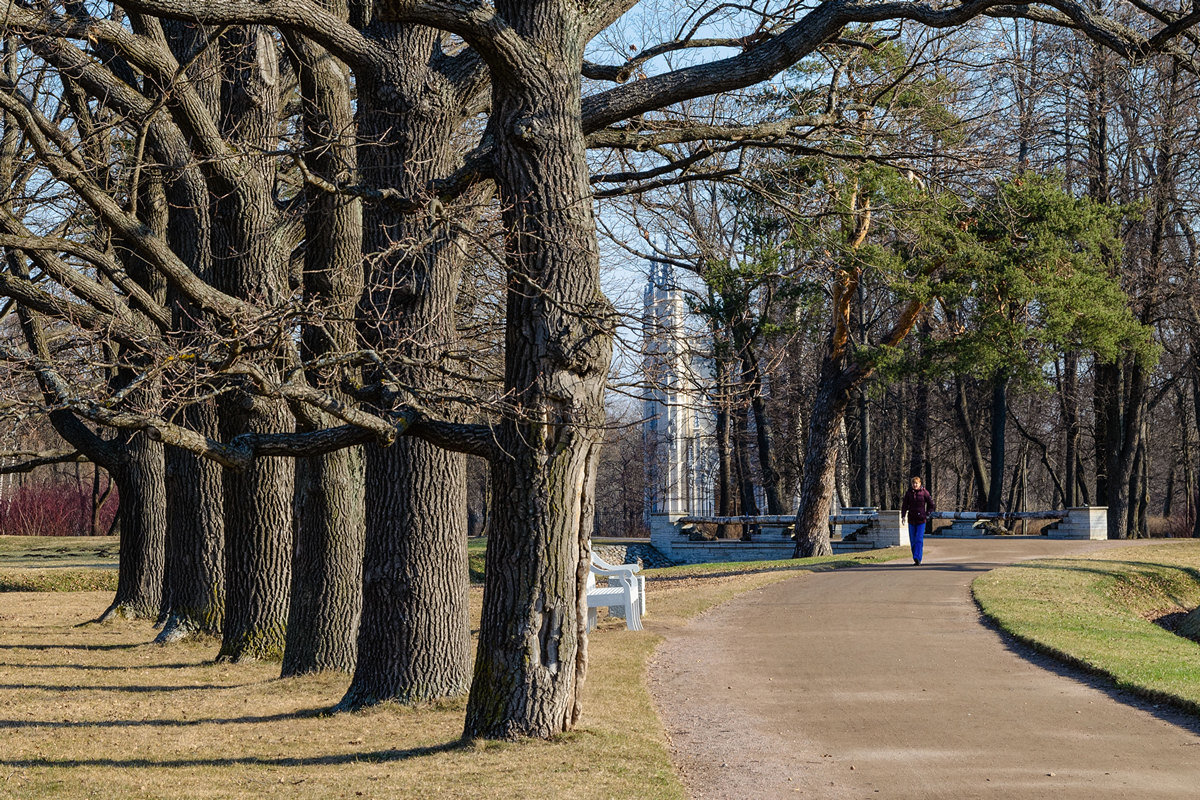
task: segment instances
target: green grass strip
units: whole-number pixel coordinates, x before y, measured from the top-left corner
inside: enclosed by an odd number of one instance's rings
[[[823,569],[832,569],[868,563],[880,563],[904,557],[911,557],[911,549],[898,547],[818,557],[795,559],[780,559],[749,561],[715,562],[677,566],[644,570],[648,579],[676,579],[727,576],[779,571],[817,571]]]
[[[0,572],[0,592],[69,592],[92,591],[115,591],[117,586],[117,571],[109,569],[68,569],[34,570],[21,569]]]
[[[1200,605],[1200,541],[1184,541],[1117,549],[1087,556],[1037,560],[995,570],[973,581],[973,595],[982,612],[1006,633],[1032,647],[1085,670],[1110,678],[1119,688],[1200,714],[1200,644],[1165,630],[1151,620],[1167,612],[1188,611]]]

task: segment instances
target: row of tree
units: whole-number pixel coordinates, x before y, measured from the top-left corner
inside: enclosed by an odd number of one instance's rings
[[[846,54],[885,60],[911,23],[945,30],[987,13],[1076,29],[1117,55],[1192,64],[1189,11],[1122,9],[1121,17],[1066,0],[1045,7],[974,0],[964,3],[694,4],[658,21],[627,0],[380,1],[298,0],[120,0],[97,3],[33,1],[6,8],[0,69],[1,292],[12,335],[0,350],[8,372],[5,409],[15,420],[43,415],[72,450],[106,470],[120,491],[121,564],[112,614],[164,619],[162,639],[202,632],[221,636],[220,659],[281,657],[285,674],[332,668],[354,672],[343,708],[468,693],[466,737],[551,736],[575,724],[587,661],[585,589],[613,338],[620,319],[601,289],[596,200],[649,195],[667,183],[682,187],[732,168],[713,161],[771,145],[790,160],[745,172],[754,203],[802,208],[801,193],[827,194],[829,211],[809,235],[833,282],[830,330],[808,434],[800,519],[804,550],[822,551],[840,422],[852,397],[942,293],[974,291],[966,254],[973,247],[1003,265],[1021,260],[1030,223],[1004,218],[1004,192],[989,197],[993,211],[899,174],[852,135],[875,106],[908,103],[901,91],[841,85]],[[700,99],[755,86],[819,53],[825,90],[819,110],[787,109],[776,118],[702,119],[689,106]],[[465,541],[466,454],[489,462],[488,565],[477,651],[470,670]],[[850,300],[881,266],[900,304],[872,321],[872,347],[852,346]],[[767,325],[725,327],[724,363],[758,394],[774,384],[748,347],[771,332]],[[826,128],[847,131],[835,166],[803,179],[801,158]],[[1062,224],[1047,220],[1056,268],[1094,273],[1095,251],[1061,253]],[[1090,220],[1105,214],[1034,181],[1013,202],[1070,204]],[[739,303],[734,272],[708,301],[723,314]],[[1146,371],[1130,360],[1111,382],[1141,389]],[[888,212],[887,241],[877,241],[880,202],[913,206]],[[708,255],[696,262],[704,275],[733,269]],[[638,44],[621,41],[636,21],[648,36]],[[756,430],[770,453],[764,414]],[[1008,243],[991,247],[986,229]]]

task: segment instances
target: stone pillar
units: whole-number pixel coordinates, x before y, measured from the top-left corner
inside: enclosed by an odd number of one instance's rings
[[[1108,536],[1107,523],[1107,507],[1075,507],[1068,509],[1068,516],[1052,527],[1048,533],[1048,538],[1065,539],[1105,540]]]
[[[673,561],[677,560],[674,551],[673,545],[680,537],[680,526],[678,521],[683,515],[664,513],[653,513],[649,515],[650,538],[652,546],[669,559]]]
[[[910,544],[907,524],[900,523],[900,510],[878,510],[877,516],[870,533],[873,542],[877,548],[900,546],[906,546]]]

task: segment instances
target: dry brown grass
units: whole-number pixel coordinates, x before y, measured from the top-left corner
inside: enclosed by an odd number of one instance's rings
[[[646,665],[662,635],[694,614],[740,592],[795,575],[794,571],[650,581],[647,632],[626,632],[619,621],[606,621],[590,641],[591,665],[586,691],[586,715],[579,730],[552,742],[460,744],[464,700],[417,708],[386,706],[355,714],[325,714],[343,693],[348,678],[337,673],[279,680],[277,664],[213,665],[216,642],[195,642],[162,647],[148,643],[154,632],[146,623],[82,624],[102,612],[111,595],[102,592],[0,593],[0,798],[228,798],[232,797],[345,798],[681,798],[685,794],[670,764],[666,740],[645,686]],[[477,612],[480,589],[471,589]]]

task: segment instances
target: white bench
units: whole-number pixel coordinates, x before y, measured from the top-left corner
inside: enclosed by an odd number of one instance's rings
[[[642,630],[641,618],[645,611],[645,576],[635,574],[641,569],[636,565],[611,565],[593,553],[587,581],[586,593],[588,610],[588,631],[595,629],[597,622],[597,615],[599,607],[623,607],[628,630]],[[608,578],[608,587],[597,587],[596,576]]]
[[[639,601],[639,611],[641,616],[645,616],[646,612],[645,585],[645,575],[638,574],[642,568],[639,564],[626,564],[614,565],[609,563],[593,552],[591,556],[592,564],[604,572],[625,572],[630,576],[636,578]]]

